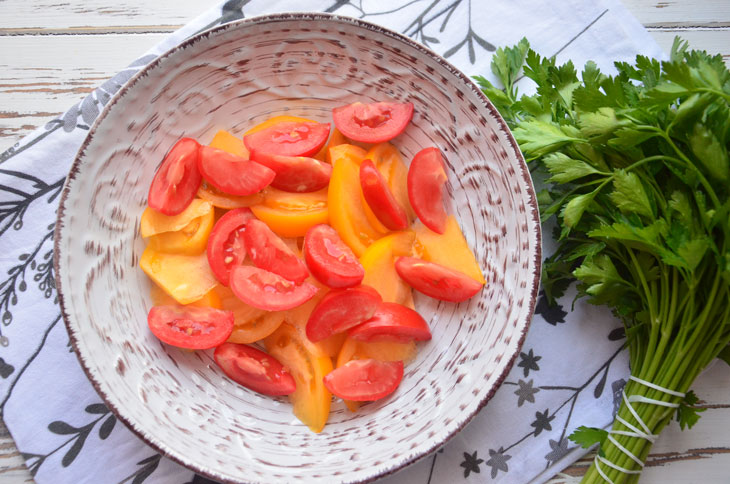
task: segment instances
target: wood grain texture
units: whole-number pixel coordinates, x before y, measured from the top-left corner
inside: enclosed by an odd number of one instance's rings
[[[149,2],[145,0],[73,0],[65,2],[52,1],[4,0],[0,2],[0,151],[4,150],[37,127],[61,113],[80,100],[84,95],[163,38],[165,33],[188,21],[207,6],[196,0]],[[663,433],[655,447],[641,482],[645,484],[727,483],[730,460],[730,385],[727,368],[718,363],[699,378],[694,388],[708,408],[693,431],[681,433],[674,423]],[[730,3],[726,0],[624,0],[625,5],[648,29],[663,49],[668,50],[676,34],[688,40],[693,47],[723,54],[726,62],[730,62]],[[0,484],[33,482],[5,427],[0,423]],[[588,459],[568,470],[573,475],[586,471]]]

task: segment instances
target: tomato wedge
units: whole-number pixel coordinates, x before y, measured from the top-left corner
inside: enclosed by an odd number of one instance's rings
[[[244,235],[246,224],[255,217],[249,208],[239,208],[230,211],[223,215],[215,225],[207,242],[207,256],[210,267],[217,280],[225,286],[229,285],[230,272],[233,267],[239,265],[245,260],[246,254]]]
[[[416,311],[400,304],[395,303],[383,302],[374,313],[372,318],[350,330],[348,336],[353,339],[366,342],[389,341],[404,343],[414,340],[419,341],[431,340],[431,332],[425,319]]]
[[[292,376],[277,359],[260,350],[250,346],[231,343],[224,343],[216,348],[214,355],[214,360],[227,376],[245,387],[265,395],[278,396],[292,394],[296,389],[296,383]]]
[[[263,222],[254,218],[247,222],[244,234],[244,239],[247,253],[251,258],[254,264],[258,267],[277,274],[290,281],[301,283],[310,275],[305,265],[283,240],[279,237]]]
[[[359,401],[373,401],[384,397],[394,392],[401,382],[403,375],[403,361],[390,362],[371,359],[359,359],[351,361],[327,374],[324,378],[324,385],[331,393],[344,400]]]
[[[148,314],[148,325],[153,334],[163,342],[177,347],[191,349],[210,349],[223,343],[229,336],[233,328],[234,317],[232,312],[211,308],[188,306],[153,306]]]
[[[301,193],[317,191],[327,186],[329,182],[332,170],[332,166],[309,157],[301,156],[288,156],[278,155],[262,152],[256,152],[252,160],[273,170],[276,175],[270,186],[284,191]]]
[[[320,224],[309,229],[305,235],[304,244],[304,254],[306,263],[312,275],[320,282],[332,288],[352,287],[360,284],[365,274],[364,268],[352,251],[342,240],[334,229],[330,225]]]
[[[443,234],[446,228],[447,216],[444,206],[444,186],[447,180],[442,156],[438,148],[433,147],[422,150],[416,154],[409,168],[407,182],[409,199],[412,207],[419,219],[423,222],[425,226],[437,233]]]
[[[395,263],[396,270],[402,279],[416,290],[436,299],[454,302],[460,302],[468,299],[475,295],[482,288],[482,284],[463,273],[454,270],[438,264],[411,257],[399,257]]]
[[[237,156],[222,150],[207,146],[203,146],[200,150],[200,154],[198,166],[201,174],[214,187],[228,194],[239,196],[251,195],[257,193],[270,184],[275,176],[275,172],[264,166]]]
[[[370,159],[365,159],[360,166],[360,180],[363,194],[367,203],[380,222],[386,227],[391,230],[403,230],[407,228],[409,224],[406,212],[397,201],[388,186],[384,178]]]
[[[329,136],[330,123],[300,122],[281,122],[272,126],[244,136],[244,144],[254,158],[260,153],[266,153],[287,156],[311,156],[318,152],[326,142]]]
[[[409,102],[401,103],[378,102],[366,104],[357,102],[352,104],[333,109],[333,118],[336,128],[346,137],[356,141],[367,143],[378,143],[387,141],[395,137],[405,130],[413,115],[413,104]]]
[[[375,290],[368,286],[357,286],[357,287],[333,290],[323,297],[312,312],[306,326],[306,334],[308,339],[313,342],[318,342],[334,334],[345,331],[371,318],[377,308],[382,301],[380,296]]]
[[[271,272],[255,267],[238,265],[231,270],[229,285],[234,294],[245,303],[257,308],[272,311],[281,311],[291,309],[304,303],[313,297],[318,291],[318,287],[306,282],[297,284]]]
[[[201,175],[198,168],[199,152],[200,146],[198,142],[190,138],[181,138],[169,151],[164,158],[154,177],[149,190],[148,203],[150,207],[166,215],[176,215],[184,211],[194,198],[201,181]]]

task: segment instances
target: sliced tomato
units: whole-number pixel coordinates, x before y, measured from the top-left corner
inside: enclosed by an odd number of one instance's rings
[[[256,217],[263,221],[276,233],[282,237],[303,237],[310,227],[320,224],[327,223],[329,219],[328,196],[328,189],[323,189],[315,192],[303,193],[291,193],[271,188],[267,188],[264,193],[264,199],[262,203],[251,207]]]
[[[228,194],[239,196],[251,195],[259,192],[273,181],[275,174],[272,170],[264,166],[237,156],[222,150],[207,146],[203,146],[200,150],[200,156],[198,165],[200,172],[206,181],[218,189]]]
[[[231,269],[229,285],[234,294],[245,303],[257,308],[273,311],[281,311],[291,309],[304,303],[313,297],[318,291],[318,287],[306,282],[297,284],[271,272],[255,267],[238,265]]]
[[[296,391],[289,397],[292,403],[294,415],[314,432],[318,433],[322,431],[328,418],[332,399],[332,395],[325,387],[323,381],[324,376],[332,371],[332,359],[328,356],[319,354],[299,331],[289,324],[285,323],[263,341],[267,351],[285,365],[296,381]]]
[[[231,343],[224,343],[217,347],[214,353],[214,360],[227,376],[247,388],[266,395],[277,396],[292,394],[296,389],[296,383],[292,376],[277,359],[260,350],[250,346]]]
[[[396,270],[402,279],[416,290],[436,299],[454,302],[460,302],[468,299],[475,295],[482,288],[482,284],[465,274],[438,264],[411,257],[399,257],[395,263]]]
[[[269,127],[244,136],[244,143],[253,158],[260,153],[266,153],[287,156],[311,156],[318,152],[326,142],[329,137],[330,123],[300,122],[281,122]]]
[[[447,216],[444,206],[444,192],[447,176],[445,172],[443,158],[438,148],[433,147],[420,150],[415,156],[409,168],[407,182],[409,199],[412,207],[419,219],[430,229],[442,235],[446,228]]]
[[[215,225],[207,242],[207,256],[210,267],[217,280],[223,285],[228,286],[232,267],[239,265],[245,260],[246,254],[245,240],[243,236],[247,222],[255,218],[253,214],[249,208],[239,208],[230,211],[223,215]]]
[[[363,194],[367,203],[380,222],[386,227],[391,230],[403,230],[407,228],[409,224],[406,212],[398,203],[383,177],[371,160],[365,159],[360,166],[360,181]]]
[[[290,281],[301,283],[310,275],[306,266],[281,238],[274,233],[263,221],[253,219],[247,222],[244,237],[247,252],[255,266],[279,275]]]
[[[371,318],[382,300],[378,292],[368,286],[357,286],[357,287],[333,290],[323,297],[312,312],[306,326],[306,335],[310,341],[315,342],[322,340],[334,334],[345,331]]]
[[[233,209],[243,207],[247,207],[261,203],[264,199],[263,192],[259,192],[252,195],[242,196],[238,196],[227,194],[210,184],[205,180],[203,180],[197,193],[197,196],[202,199],[208,201],[216,207],[227,209]]]
[[[307,265],[311,273],[318,281],[332,288],[352,287],[360,284],[365,274],[364,268],[352,251],[342,240],[334,229],[330,225],[320,224],[309,229],[304,240],[304,254]]]
[[[176,215],[184,211],[194,198],[201,181],[201,175],[198,168],[199,152],[200,146],[198,142],[190,138],[182,138],[174,145],[164,158],[154,177],[149,190],[148,203],[150,207],[166,215]]]
[[[373,401],[384,397],[394,392],[401,382],[403,375],[403,361],[388,362],[371,359],[359,359],[351,361],[327,374],[324,378],[324,385],[331,393],[344,400],[357,401]]]
[[[387,141],[395,137],[405,130],[413,115],[413,104],[409,102],[401,103],[378,102],[366,104],[357,102],[352,104],[333,109],[333,118],[336,128],[346,137],[356,141],[367,143],[378,143]]]
[[[190,349],[210,349],[223,343],[229,336],[233,328],[233,312],[211,308],[188,306],[155,306],[148,312],[148,325],[153,334],[162,341],[173,346]]]
[[[299,156],[286,156],[260,152],[256,152],[252,160],[273,170],[277,174],[270,186],[284,191],[301,193],[317,191],[327,186],[329,182],[332,170],[332,166],[309,157]]]
[[[431,332],[425,319],[416,311],[400,304],[395,303],[383,302],[374,313],[372,318],[350,330],[348,334],[351,339],[368,342],[379,341],[392,341],[402,343],[414,340],[423,341],[431,339]]]

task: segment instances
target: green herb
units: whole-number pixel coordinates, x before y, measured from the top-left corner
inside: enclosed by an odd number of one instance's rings
[[[608,431],[593,427],[579,426],[569,437],[569,439],[586,450],[596,444],[602,444],[606,439],[608,435]]]
[[[607,77],[590,61],[579,75],[571,62],[561,65],[532,51],[524,38],[516,47],[497,50],[491,69],[503,87],[497,87],[481,76],[476,79],[513,130],[538,185],[546,187],[538,192],[542,221],[555,220],[558,249],[544,262],[543,287],[552,303],[575,280],[580,295],[592,303],[608,306],[625,324],[632,376],[660,387],[688,394],[683,399],[630,379],[625,393],[679,405],[676,409],[638,401],[632,404],[639,417],[655,435],[676,415],[682,428],[690,427],[698,420],[697,397],[689,389],[696,376],[718,355],[730,363],[730,152],[730,74],[721,57],[688,50],[688,43],[675,39],[669,62],[638,56],[634,63],[616,62],[617,75]],[[607,440],[602,432],[583,427],[570,438],[582,445],[599,442],[607,460],[628,470],[639,468],[613,441],[644,461],[651,447],[648,440],[617,433]],[[535,95],[519,95],[514,81],[523,75],[537,84]],[[601,469],[617,484],[639,479],[606,466]],[[637,428],[641,425],[624,403],[617,414]],[[582,482],[604,482],[593,466]],[[631,429],[616,421],[612,430],[626,432]]]

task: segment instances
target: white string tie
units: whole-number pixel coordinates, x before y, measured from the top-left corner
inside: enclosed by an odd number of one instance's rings
[[[633,407],[631,403],[643,403],[672,408],[678,408],[680,404],[667,402],[638,395],[627,396],[623,390],[622,398],[628,409],[641,428],[637,427],[621,417],[617,415],[616,420],[630,430],[610,430],[607,437],[612,444],[639,466],[640,470],[630,470],[619,466],[597,454],[594,459],[595,468],[599,475],[609,484],[615,484],[605,473],[600,464],[610,467],[624,474],[640,474],[645,464],[640,459],[616,440],[612,435],[618,435],[641,438],[654,443],[658,436],[654,435]],[[686,394],[669,389],[630,375],[629,379],[645,386],[675,397],[684,398]]]

